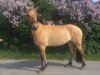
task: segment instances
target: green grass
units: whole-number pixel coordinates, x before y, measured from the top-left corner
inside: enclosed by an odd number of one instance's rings
[[[86,59],[89,60],[100,61],[100,53],[96,54],[94,54],[86,55]]]
[[[0,59],[40,59],[40,52],[38,51],[33,51],[33,52],[30,50],[26,50],[24,51],[25,50],[21,51],[14,50],[16,51],[12,50],[4,50],[0,49]],[[67,53],[57,51],[57,52],[49,50],[49,51],[46,52],[47,56],[47,59],[53,59],[64,60],[68,60],[69,58],[69,52],[65,52]],[[93,54],[89,55],[86,55],[86,60],[89,60],[100,61],[100,54]]]
[[[18,51],[14,50],[16,51],[12,50],[4,50],[0,49],[0,59],[40,59],[40,52],[38,51],[32,51],[34,52],[26,50],[24,52],[24,50],[22,51]],[[50,53],[50,51],[46,53],[48,59],[62,59],[62,61],[65,57],[67,60],[68,56],[70,55],[66,54],[68,55],[64,54],[60,54],[59,52],[57,53],[54,52],[53,54],[52,50]],[[67,58],[66,58],[66,57],[67,57]]]
[[[9,51],[11,50],[7,51],[3,50],[5,51],[1,50],[0,50],[0,59],[32,59],[33,55],[32,54],[28,54],[17,51]]]

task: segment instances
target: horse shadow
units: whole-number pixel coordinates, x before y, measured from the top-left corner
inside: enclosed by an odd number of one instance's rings
[[[18,69],[22,70],[35,71],[36,73],[37,69],[38,71],[41,66],[41,61],[39,60],[24,60],[22,61],[11,62],[5,63],[0,63],[0,69]],[[58,66],[63,66],[63,68],[65,64],[51,61],[48,61],[48,66],[54,66],[52,67],[56,66],[60,67]],[[78,68],[80,67],[72,66],[74,68]],[[1,59],[1,61],[2,61],[2,60]]]

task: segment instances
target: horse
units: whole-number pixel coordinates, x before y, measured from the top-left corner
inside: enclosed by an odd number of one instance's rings
[[[27,10],[26,15],[29,26],[30,25],[33,37],[33,39],[35,43],[38,47],[40,49],[41,57],[42,67],[41,65],[40,71],[46,70],[45,69],[47,66],[46,53],[45,53],[47,45],[48,46],[59,46],[64,44],[67,43],[69,44],[70,52],[70,59],[67,65],[67,66],[71,66],[72,64],[74,52],[74,45],[76,46],[78,50],[75,52],[79,52],[75,54],[78,54],[77,61],[79,58],[79,62],[83,63],[81,64],[83,65],[79,68],[82,69],[86,66],[86,63],[84,55],[84,50],[82,46],[82,41],[83,33],[81,29],[77,26],[72,24],[56,25],[46,25],[41,23],[38,19],[38,14],[35,8],[29,8],[28,6]]]

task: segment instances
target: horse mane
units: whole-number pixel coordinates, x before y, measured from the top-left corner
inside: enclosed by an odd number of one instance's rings
[[[42,16],[38,15],[37,17],[37,21],[38,21],[43,24],[47,24],[46,23],[43,19]]]

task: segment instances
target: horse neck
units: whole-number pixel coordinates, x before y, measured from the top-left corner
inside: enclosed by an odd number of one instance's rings
[[[42,23],[38,21],[36,21],[33,23],[34,25],[37,24],[38,26],[42,26]]]

